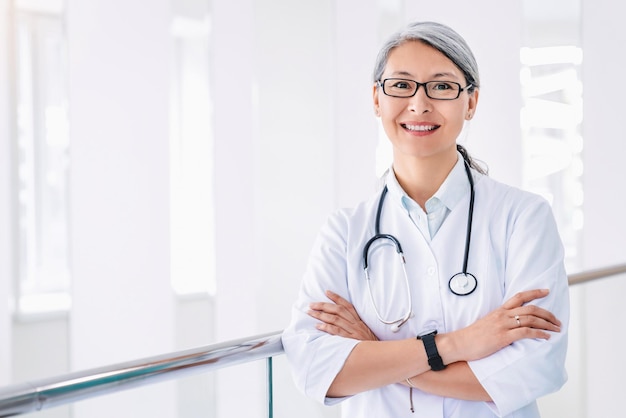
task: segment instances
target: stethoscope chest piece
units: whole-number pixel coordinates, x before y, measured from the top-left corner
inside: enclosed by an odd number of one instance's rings
[[[450,291],[456,295],[465,296],[470,294],[476,290],[477,286],[477,280],[473,274],[465,272],[460,272],[451,277],[449,281],[449,285]]]

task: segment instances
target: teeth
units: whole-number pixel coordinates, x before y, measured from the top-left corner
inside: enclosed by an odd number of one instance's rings
[[[431,131],[437,128],[436,127],[435,125],[404,125],[405,128],[411,131]]]

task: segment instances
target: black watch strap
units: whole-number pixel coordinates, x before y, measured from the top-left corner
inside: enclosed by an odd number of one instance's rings
[[[437,334],[437,330],[432,332],[418,337],[416,338],[422,340],[424,345],[428,360],[430,366],[433,371],[440,371],[446,368],[438,352],[435,341],[435,335]]]

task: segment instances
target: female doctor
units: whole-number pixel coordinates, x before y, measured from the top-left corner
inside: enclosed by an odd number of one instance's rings
[[[431,22],[418,22],[393,35],[379,53],[374,73],[373,106],[393,147],[393,162],[381,190],[351,210],[338,210],[328,220],[316,241],[283,342],[297,387],[307,395],[328,405],[342,402],[343,417],[539,417],[536,399],[560,388],[566,380],[564,365],[567,345],[568,289],[561,243],[550,207],[543,198],[489,179],[456,141],[466,121],[474,117],[479,97],[479,77],[474,56],[463,39],[449,27]]]

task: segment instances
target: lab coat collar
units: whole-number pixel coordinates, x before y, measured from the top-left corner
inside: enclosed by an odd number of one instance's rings
[[[465,170],[463,156],[457,152],[457,162],[449,174],[435,194],[427,202],[426,207],[431,200],[438,199],[451,211],[462,198],[469,195],[469,184]],[[386,183],[390,197],[395,202],[406,209],[406,205],[402,202],[405,200],[413,201],[401,187],[396,177],[392,166],[387,173]],[[479,179],[475,171],[471,170],[475,185]]]

